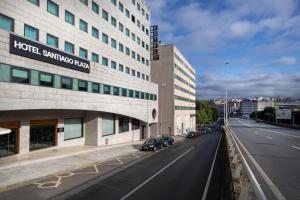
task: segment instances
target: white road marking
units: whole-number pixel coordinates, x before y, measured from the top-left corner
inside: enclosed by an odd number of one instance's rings
[[[295,146],[291,146],[292,148],[296,148],[296,149],[300,150],[300,147]]]
[[[206,200],[207,196],[207,194],[209,187],[213,170],[215,163],[216,158],[220,143],[222,136],[222,134],[219,139],[218,146],[217,144],[217,149],[216,149],[213,161],[210,171],[207,181],[205,188],[203,193],[202,200]]]
[[[275,184],[272,181],[268,176],[264,170],[262,168],[257,162],[252,155],[248,152],[246,148],[241,142],[236,135],[232,129],[230,129],[233,134],[235,138],[246,154],[247,156],[253,164],[254,166],[257,170],[261,176],[273,193],[277,199],[284,200],[286,199],[282,194]]]
[[[265,137],[267,138],[272,140],[272,137]]]
[[[178,160],[184,156],[196,147],[192,147],[189,149],[184,153],[178,157],[170,163],[156,173],[152,176],[150,177],[138,186],[132,190],[127,194],[120,199],[120,200],[124,200],[126,199],[142,187],[154,178],[165,170],[173,164]]]

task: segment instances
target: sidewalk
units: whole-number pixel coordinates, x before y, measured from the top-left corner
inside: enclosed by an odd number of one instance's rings
[[[0,159],[0,192],[14,185],[20,185],[39,178],[63,172],[69,170],[73,170],[82,167],[90,165],[96,162],[103,162],[122,155],[133,153],[139,151],[143,141],[139,141],[140,142],[122,144],[100,147],[89,146],[85,145],[79,146],[48,149],[38,151],[28,154],[11,156],[9,157]],[[185,138],[181,136],[174,136],[175,144],[182,142]]]

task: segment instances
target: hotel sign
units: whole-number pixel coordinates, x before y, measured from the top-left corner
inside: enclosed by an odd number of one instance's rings
[[[151,49],[151,56],[152,60],[159,60],[158,45],[159,45],[158,34],[158,26],[156,25],[154,25],[150,27],[150,33]]]
[[[39,43],[34,41],[23,38],[13,34],[10,34],[10,53],[13,54],[33,59],[52,64],[71,69],[87,73],[90,73],[90,62],[87,60],[74,56],[58,50]]]

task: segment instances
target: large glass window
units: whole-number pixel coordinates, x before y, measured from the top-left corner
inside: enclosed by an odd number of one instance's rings
[[[59,45],[58,38],[52,35],[48,34],[47,35],[47,43],[48,45],[53,47],[58,48],[58,43]]]
[[[30,79],[29,70],[25,69],[17,68],[12,68],[11,79],[12,82],[19,83],[26,83],[28,84]]]
[[[8,134],[1,134],[0,137],[0,158],[3,157],[12,155],[17,153],[17,149],[18,133],[18,129],[16,128],[10,128],[11,132]]]
[[[115,116],[114,114],[104,113],[102,115],[102,136],[105,136],[115,134]]]
[[[24,27],[24,36],[27,38],[38,41],[39,39],[39,30],[31,26],[25,24]]]
[[[88,32],[88,23],[80,19],[80,30],[85,31],[83,32]]]
[[[97,13],[98,15],[99,13],[99,5],[93,1],[92,4],[92,8],[93,12]]]
[[[71,24],[74,25],[75,23],[75,16],[70,12],[66,10],[65,11],[65,20],[66,22]]]
[[[66,89],[72,89],[73,87],[73,83],[72,78],[66,77],[61,77],[61,88]]]
[[[48,125],[30,125],[30,144],[29,149],[30,151],[45,148],[50,147],[55,145],[55,128],[56,128],[54,124],[50,124]]]
[[[55,3],[50,0],[48,0],[47,5],[47,11],[52,14],[56,16],[59,16],[59,6]]]
[[[100,84],[96,83],[92,83],[92,92],[95,93],[100,93]]]
[[[79,57],[86,59],[88,58],[88,53],[86,49],[80,47],[79,52]]]
[[[39,84],[43,86],[47,86],[52,87],[54,86],[54,76],[51,74],[41,72],[39,78]]]
[[[119,96],[119,87],[113,87],[113,95]]]
[[[88,85],[87,81],[82,80],[78,80],[78,90],[81,91],[87,91],[88,89]]]
[[[103,85],[103,93],[106,94],[111,94],[111,86],[109,85]]]
[[[129,131],[129,118],[125,116],[119,116],[119,133],[125,132]]]
[[[64,48],[65,52],[72,54],[74,54],[74,44],[70,43],[66,41],[65,42],[65,47]]]
[[[98,39],[99,37],[99,32],[97,28],[93,27],[92,28],[92,36]]]
[[[102,57],[102,65],[107,66],[108,66],[108,58],[104,57]]]
[[[106,44],[108,44],[108,35],[104,33],[102,33],[102,42]]]
[[[108,12],[103,9],[102,10],[102,18],[107,21],[108,21]]]
[[[95,53],[92,53],[92,61],[98,63],[99,61],[99,55]]]
[[[136,119],[132,118],[131,122],[132,120],[132,130],[136,130],[140,128],[140,121]]]
[[[11,18],[4,15],[0,14],[0,28],[6,30],[6,31],[10,31],[13,32],[14,30],[14,19]]]
[[[72,119],[64,119],[64,140],[75,139],[75,138],[79,138],[83,137],[83,122],[82,118],[74,118]]]

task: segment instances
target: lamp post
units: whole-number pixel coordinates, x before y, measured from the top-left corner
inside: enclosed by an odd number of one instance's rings
[[[226,89],[225,100],[225,124],[224,124],[226,128],[228,124],[228,87],[227,83],[228,85],[227,81],[228,83],[227,76],[227,65],[229,65],[229,64],[227,61],[225,64],[225,77],[226,81],[225,85]]]

